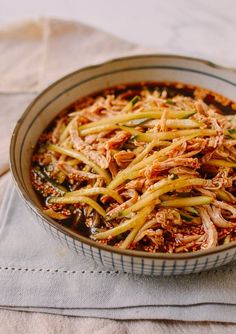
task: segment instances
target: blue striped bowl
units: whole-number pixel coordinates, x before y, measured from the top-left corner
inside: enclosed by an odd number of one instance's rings
[[[139,251],[121,250],[109,246],[101,245],[89,239],[75,233],[44,215],[41,209],[40,204],[32,188],[29,175],[29,170],[32,151],[40,134],[56,115],[64,108],[76,100],[84,96],[108,87],[120,84],[131,83],[143,81],[177,81],[200,86],[216,91],[234,100],[236,94],[236,71],[218,66],[209,62],[197,59],[177,56],[163,55],[140,55],[142,56],[129,57],[113,60],[100,65],[85,68],[70,74],[54,83],[41,93],[31,104],[18,122],[12,136],[10,152],[11,169],[18,190],[24,202],[40,224],[54,237],[58,239],[81,256],[87,256],[106,267],[126,272],[151,275],[171,275],[193,273],[217,267],[236,259],[236,242],[217,247],[211,250],[206,250],[193,253],[171,254],[165,254],[161,253],[151,254]]]

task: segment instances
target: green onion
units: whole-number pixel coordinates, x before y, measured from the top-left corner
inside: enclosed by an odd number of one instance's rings
[[[229,129],[224,131],[224,135],[229,135],[231,138],[236,139],[236,129]]]
[[[187,221],[190,222],[193,220],[193,217],[190,216],[183,213],[180,213],[180,215],[182,219]]]
[[[166,103],[170,105],[175,105],[175,102],[170,99],[168,99],[167,98]]]
[[[193,207],[188,207],[188,206],[184,208],[184,210],[189,212],[193,214],[195,216],[199,216],[199,214],[197,210]]]
[[[140,97],[139,96],[135,96],[130,102],[132,105],[133,107],[139,100],[140,102]]]
[[[171,174],[170,177],[171,180],[174,180],[179,178],[178,175],[174,174]]]
[[[133,106],[139,101],[140,101],[140,97],[138,96],[136,96],[129,102],[128,103],[123,109],[122,112],[126,113],[131,111]]]
[[[49,177],[38,167],[37,167],[32,170],[33,174],[34,173],[40,178],[44,180],[45,182],[49,183],[52,188],[60,194],[63,195],[67,192],[67,189],[63,186],[59,184],[57,184],[54,180]]]

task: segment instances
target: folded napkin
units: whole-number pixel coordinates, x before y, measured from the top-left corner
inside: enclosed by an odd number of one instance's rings
[[[5,288],[0,293],[0,306],[4,308],[68,315],[72,315],[119,319],[164,319],[236,322],[235,316],[236,308],[236,265],[232,264],[209,272],[185,276],[162,278],[127,274],[100,267],[89,259],[74,253],[55,240],[38,225],[35,219],[24,205],[10,181],[9,189],[4,199],[0,215],[0,286]]]
[[[150,52],[148,49],[142,48],[132,43],[122,40],[107,33],[77,22],[44,18],[37,21],[30,21],[20,25],[0,30],[0,101],[1,106],[0,115],[0,175],[8,170],[8,149],[10,137],[14,124],[34,97],[48,85],[63,76],[82,67],[98,63],[117,57]]]

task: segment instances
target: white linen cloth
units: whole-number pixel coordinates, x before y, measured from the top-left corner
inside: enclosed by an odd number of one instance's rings
[[[19,310],[35,311],[67,315],[117,319],[163,319],[197,321],[213,321],[236,322],[236,293],[236,266],[235,262],[230,265],[200,274],[161,278],[126,274],[100,267],[91,260],[75,253],[66,248],[46,233],[24,206],[22,200],[10,182],[8,193],[5,195],[0,216],[0,257],[1,261],[0,274],[0,286],[5,288],[0,293],[0,307],[15,308]]]

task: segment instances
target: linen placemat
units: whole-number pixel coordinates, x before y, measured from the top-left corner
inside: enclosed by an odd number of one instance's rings
[[[215,270],[200,274],[162,278],[127,274],[100,267],[88,258],[75,254],[45,232],[28,210],[10,182],[9,189],[3,201],[0,216],[0,286],[5,288],[0,293],[0,306],[5,308],[61,314],[118,319],[163,319],[236,322],[235,316],[236,306],[236,267],[234,263]]]

